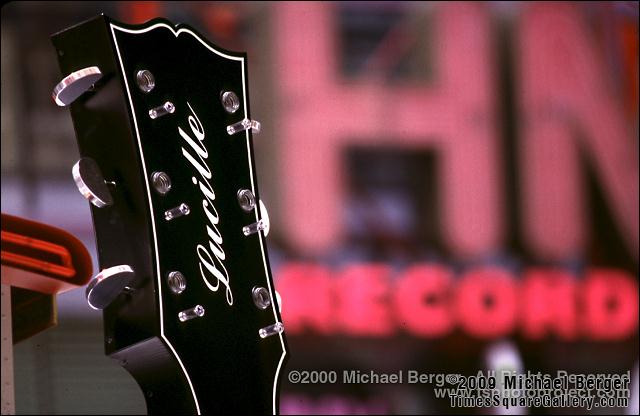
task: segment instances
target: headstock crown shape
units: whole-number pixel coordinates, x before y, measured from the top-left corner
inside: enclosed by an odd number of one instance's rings
[[[265,237],[269,229],[268,216],[259,195],[252,146],[253,134],[260,131],[260,123],[250,118],[246,54],[226,51],[209,43],[193,29],[157,19],[140,26],[128,26],[100,16],[52,36],[64,78],[53,91],[54,102],[71,110],[81,158],[73,169],[73,178],[91,205],[101,272],[87,286],[87,298],[92,308],[103,309],[106,353],[119,361],[141,384],[150,413],[207,413],[227,411],[277,414],[279,377],[287,354],[286,340],[268,260]]]

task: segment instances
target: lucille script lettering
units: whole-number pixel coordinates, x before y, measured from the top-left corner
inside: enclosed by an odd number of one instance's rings
[[[198,187],[203,197],[202,202],[202,208],[208,220],[206,228],[209,239],[208,244],[198,244],[196,250],[199,260],[199,267],[201,275],[207,287],[212,291],[217,292],[222,284],[226,290],[226,300],[229,305],[233,305],[233,296],[230,286],[229,277],[224,262],[226,256],[222,247],[223,239],[218,227],[220,219],[214,204],[215,198],[215,193],[210,183],[212,172],[207,164],[208,152],[204,144],[205,132],[201,123],[191,105],[187,103],[191,112],[188,122],[195,140],[186,132],[178,126],[178,132],[186,144],[182,149],[182,154],[196,171],[198,175],[192,177],[193,184]]]

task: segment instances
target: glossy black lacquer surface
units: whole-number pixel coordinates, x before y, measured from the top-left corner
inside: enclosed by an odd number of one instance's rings
[[[216,48],[186,26],[175,26],[161,19],[136,27],[121,25],[101,16],[52,36],[63,75],[96,64],[105,75],[98,85],[70,105],[81,156],[95,159],[107,180],[112,182],[113,206],[102,208],[91,207],[101,269],[127,263],[135,270],[134,291],[119,296],[104,312],[106,354],[118,359],[142,386],[150,413],[208,413],[224,411],[262,413],[277,411],[277,379],[281,374],[287,344],[283,334],[261,339],[257,330],[281,321],[268,264],[265,239],[262,233],[244,236],[242,227],[261,219],[261,212],[241,210],[236,196],[239,189],[252,189],[259,199],[249,131],[228,135],[225,127],[249,116],[246,56]],[[156,170],[169,174],[173,186],[165,196],[153,190],[150,177]],[[255,306],[251,293],[255,285],[269,289],[274,304],[264,311]],[[167,285],[167,273],[178,270],[186,277],[187,287],[181,294],[173,294]],[[219,97],[222,91],[234,91],[240,99],[240,108],[233,114],[226,112]],[[155,88],[146,94],[136,84],[136,72],[147,69],[155,76]],[[177,313],[198,305],[204,306],[205,315],[182,323]],[[190,214],[166,222],[164,212],[185,202],[190,208]],[[153,120],[148,111],[168,101],[175,105],[175,112]],[[213,267],[222,273],[222,281],[212,274]]]

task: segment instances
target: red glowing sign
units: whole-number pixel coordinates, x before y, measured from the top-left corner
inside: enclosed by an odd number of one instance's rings
[[[283,317],[290,335],[309,330],[323,334],[341,334],[372,337],[388,336],[400,332],[426,338],[442,337],[457,329],[477,338],[499,338],[519,331],[530,340],[551,336],[566,340],[584,338],[594,340],[622,340],[636,333],[638,328],[638,283],[632,276],[623,271],[609,269],[590,269],[582,279],[557,269],[533,269],[526,272],[521,280],[506,270],[496,267],[483,267],[470,270],[456,278],[447,267],[436,265],[419,265],[394,275],[389,267],[377,264],[359,264],[334,272],[323,266],[308,264],[294,263],[283,266],[278,273],[278,289],[283,299]]]
[[[385,84],[372,77],[350,82],[340,79],[333,30],[336,24],[331,2],[285,2],[275,5],[276,76],[285,114],[279,127],[281,176],[283,182],[282,221],[288,239],[299,249],[313,252],[337,245],[340,240],[340,215],[346,193],[340,156],[345,145],[387,146],[437,150],[441,156],[438,174],[443,231],[447,246],[459,256],[486,254],[504,246],[506,224],[504,220],[503,157],[498,143],[500,115],[495,107],[497,91],[490,15],[485,4],[472,2],[434,3],[433,56],[436,78],[428,85]],[[633,139],[625,129],[624,113],[608,85],[602,59],[598,57],[576,4],[541,2],[523,5],[514,34],[519,130],[518,166],[522,171],[518,197],[522,199],[522,224],[526,247],[538,257],[557,261],[585,251],[588,228],[578,149],[584,149],[602,187],[618,228],[636,261],[638,253],[638,158]]]

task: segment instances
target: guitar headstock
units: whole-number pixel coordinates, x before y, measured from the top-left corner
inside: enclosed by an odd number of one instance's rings
[[[279,306],[270,271],[265,238],[269,228],[268,215],[259,197],[251,138],[260,128],[260,123],[250,118],[246,56],[213,46],[191,28],[158,19],[136,27],[120,24],[101,16],[53,36],[63,74],[68,74],[54,90],[54,100],[60,105],[70,105],[81,156],[72,173],[81,193],[90,200],[101,271],[86,288],[89,305],[104,310],[105,350],[135,376],[144,391],[150,412],[213,412],[217,411],[276,412],[279,375],[287,352]]]

